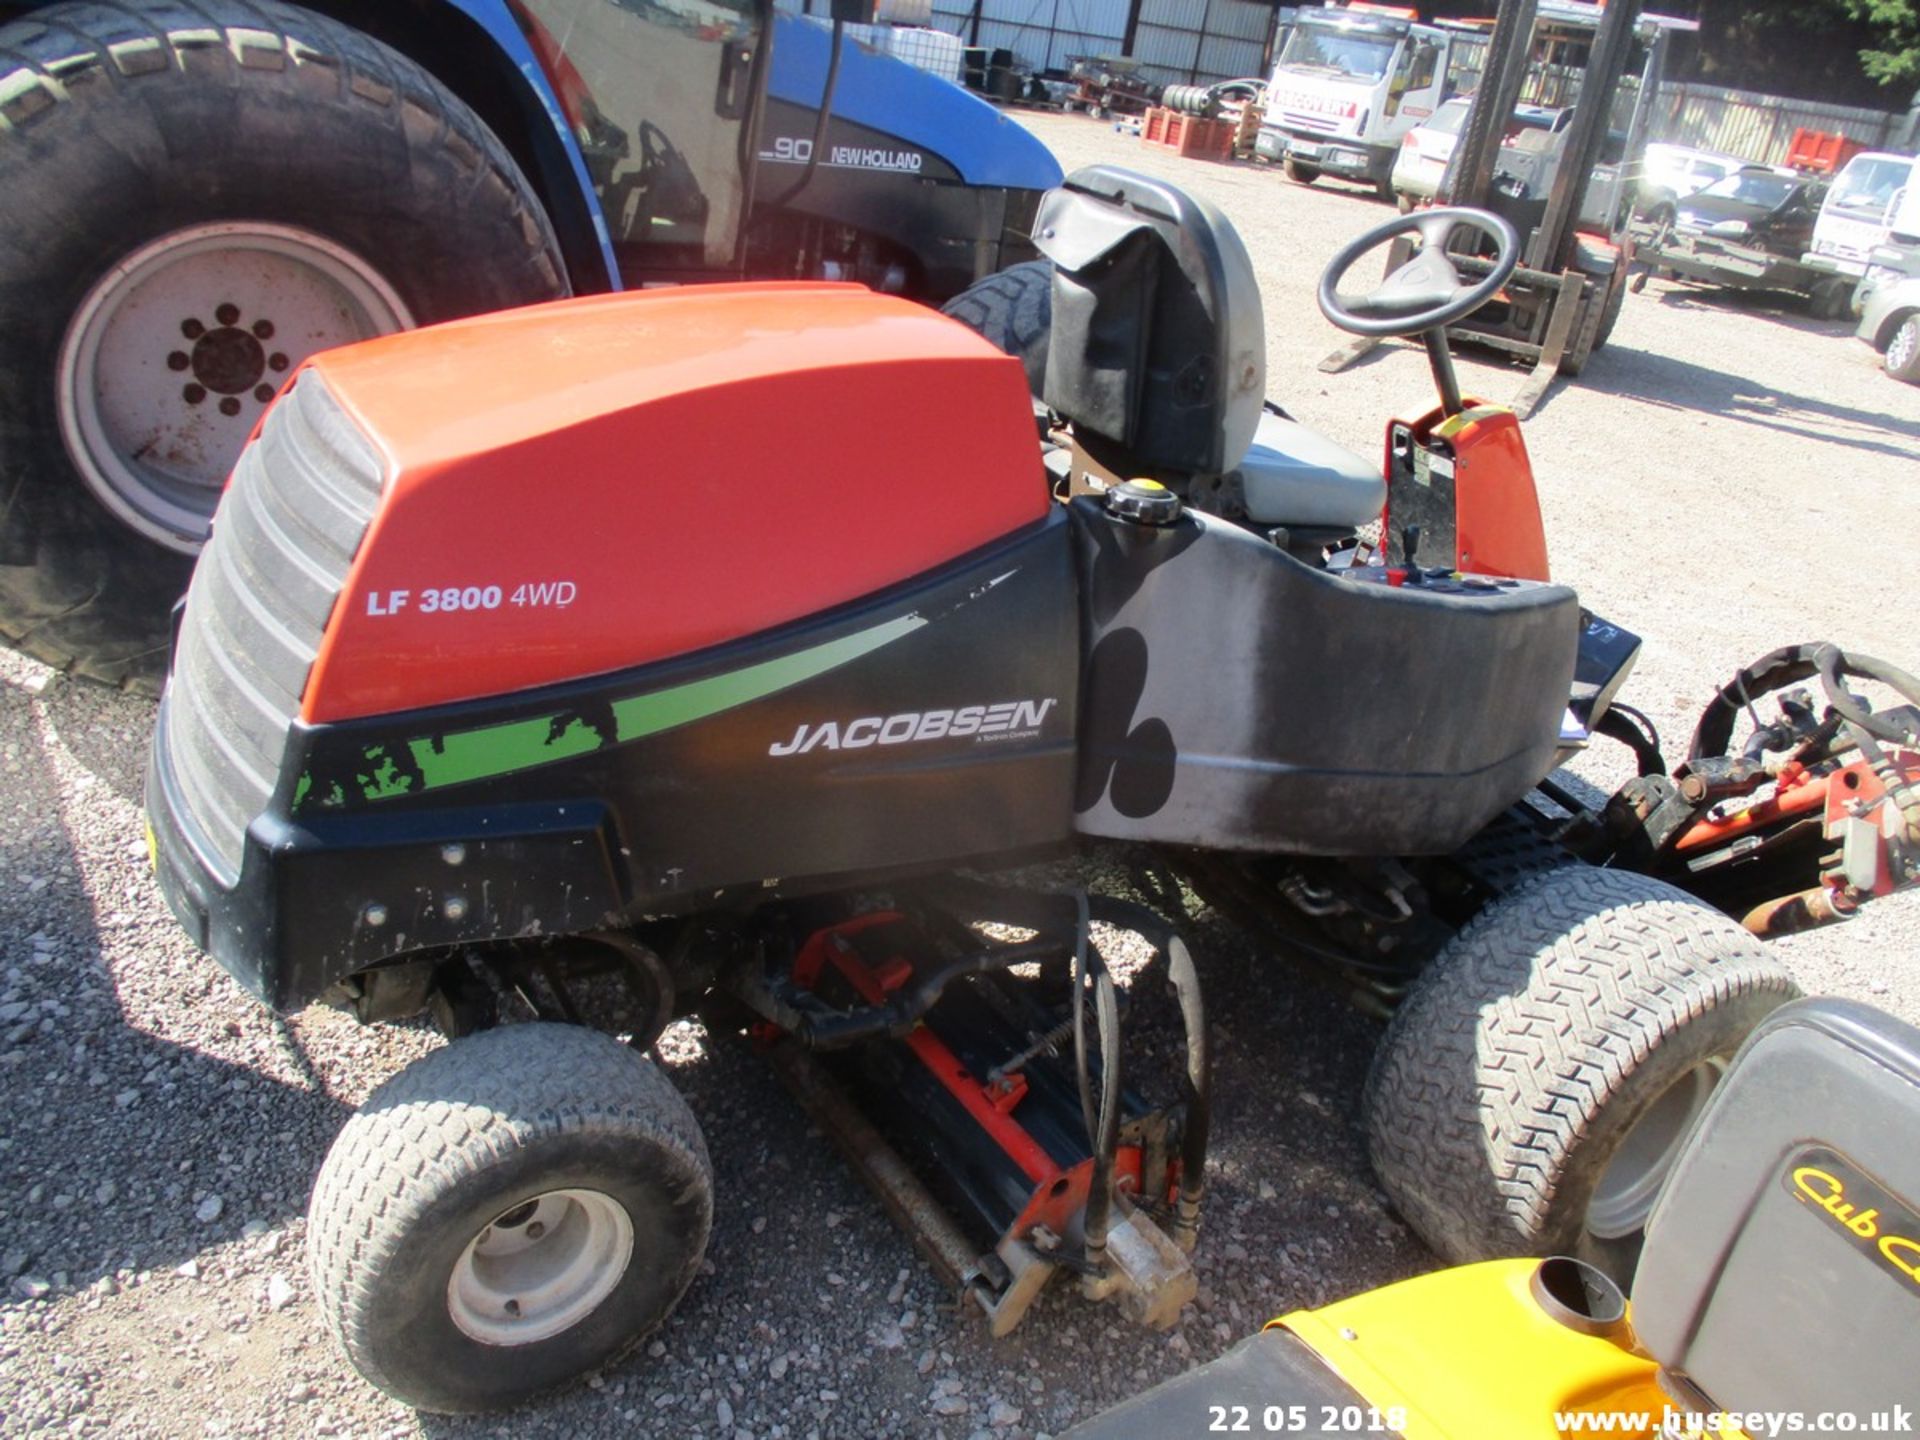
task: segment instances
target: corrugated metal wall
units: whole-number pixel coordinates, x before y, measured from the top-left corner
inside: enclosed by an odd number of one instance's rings
[[[1072,55],[1122,55],[1130,0],[981,0],[977,43],[972,39],[974,6],[966,0],[935,0],[933,26],[960,36],[966,43],[1012,50],[1018,59],[1037,70],[1066,68]]]
[[[1131,54],[1151,78],[1162,83],[1204,83],[1260,74],[1277,13],[1275,6],[1262,0],[1141,0]],[[1065,69],[1074,55],[1125,55],[1130,0],[978,0],[978,45],[1008,49],[1034,70]],[[972,42],[975,20],[974,0],[935,0],[933,25]]]
[[[1206,83],[1237,78],[1262,76],[1276,15],[1275,7],[1255,0],[1141,0],[1133,54],[1150,78],[1163,83]]]
[[[1688,83],[1664,85],[1654,113],[1652,139],[1726,153],[1752,161],[1775,164],[1783,161],[1796,127],[1843,134],[1871,148],[1885,148],[1901,137],[1906,117],[1888,112],[1770,96],[1759,93]]]

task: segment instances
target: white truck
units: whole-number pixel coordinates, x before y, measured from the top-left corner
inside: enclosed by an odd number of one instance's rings
[[[1290,179],[1309,184],[1323,174],[1371,185],[1383,199],[1392,199],[1391,173],[1403,135],[1432,116],[1447,94],[1450,57],[1460,34],[1418,23],[1412,10],[1359,3],[1300,8],[1268,84],[1267,110],[1255,150],[1261,157],[1282,161]]]
[[[1804,256],[1804,263],[1856,278],[1862,275],[1875,248],[1886,243],[1899,217],[1912,215],[1920,201],[1920,157],[1886,152],[1861,152],[1850,158],[1832,185],[1822,205],[1813,232],[1810,251]],[[1913,226],[1917,221],[1907,217],[1902,223]]]

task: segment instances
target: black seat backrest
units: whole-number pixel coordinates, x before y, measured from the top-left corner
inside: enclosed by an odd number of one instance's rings
[[[1115,167],[1095,166],[1079,170],[1043,199],[1035,224],[1035,244],[1054,265],[1051,337],[1042,399],[1075,424],[1075,433],[1095,457],[1119,473],[1220,474],[1236,465],[1250,446],[1264,400],[1265,336],[1258,288],[1245,247],[1224,214],[1170,183]]]
[[[1670,1373],[1719,1410],[1885,1412],[1920,1395],[1920,1031],[1870,1007],[1826,998],[1782,1007],[1752,1035],[1689,1138],[1653,1213],[1633,1289],[1633,1324],[1640,1343]]]

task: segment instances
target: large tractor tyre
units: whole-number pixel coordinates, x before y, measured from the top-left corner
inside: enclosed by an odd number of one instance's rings
[[[1908,316],[1892,334],[1884,359],[1884,368],[1887,374],[1908,383],[1920,384],[1920,314]]]
[[[318,1306],[352,1362],[372,1384],[409,1405],[429,1411],[462,1412],[507,1407],[554,1389],[619,1357],[666,1318],[692,1280],[704,1255],[712,1215],[712,1167],[694,1116],[657,1067],[629,1047],[603,1034],[570,1025],[510,1025],[454,1042],[416,1062],[378,1089],[347,1124],[322,1165],[309,1210],[308,1257]]]
[[[1017,264],[978,281],[942,306],[942,313],[961,321],[1004,352],[1021,360],[1026,370],[1030,392],[1037,397],[1042,394],[1050,340],[1052,264],[1044,259]]]
[[[0,637],[62,670],[151,691],[163,670],[171,607],[183,589],[229,468],[267,401],[311,352],[419,324],[561,296],[568,287],[549,220],[510,156],[478,117],[421,68],[351,27],[274,0],[57,4],[0,30],[0,449]]]
[[[1739,1045],[1761,1020],[1799,992],[1785,968],[1734,922],[1666,883],[1632,873],[1575,866],[1553,870],[1490,905],[1443,949],[1403,1002],[1376,1055],[1364,1099],[1370,1151],[1375,1171],[1399,1212],[1440,1256],[1457,1263],[1511,1255],[1574,1253],[1629,1282],[1655,1197],[1683,1139]]]
[[[1283,158],[1283,170],[1288,180],[1305,185],[1312,185],[1319,179],[1321,172],[1318,168],[1287,158]]]

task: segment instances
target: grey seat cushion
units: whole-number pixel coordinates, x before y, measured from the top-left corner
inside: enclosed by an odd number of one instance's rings
[[[1251,446],[1238,467],[1249,517],[1259,524],[1307,527],[1357,527],[1378,518],[1385,500],[1386,486],[1380,468],[1296,421],[1269,412],[1262,414]]]

